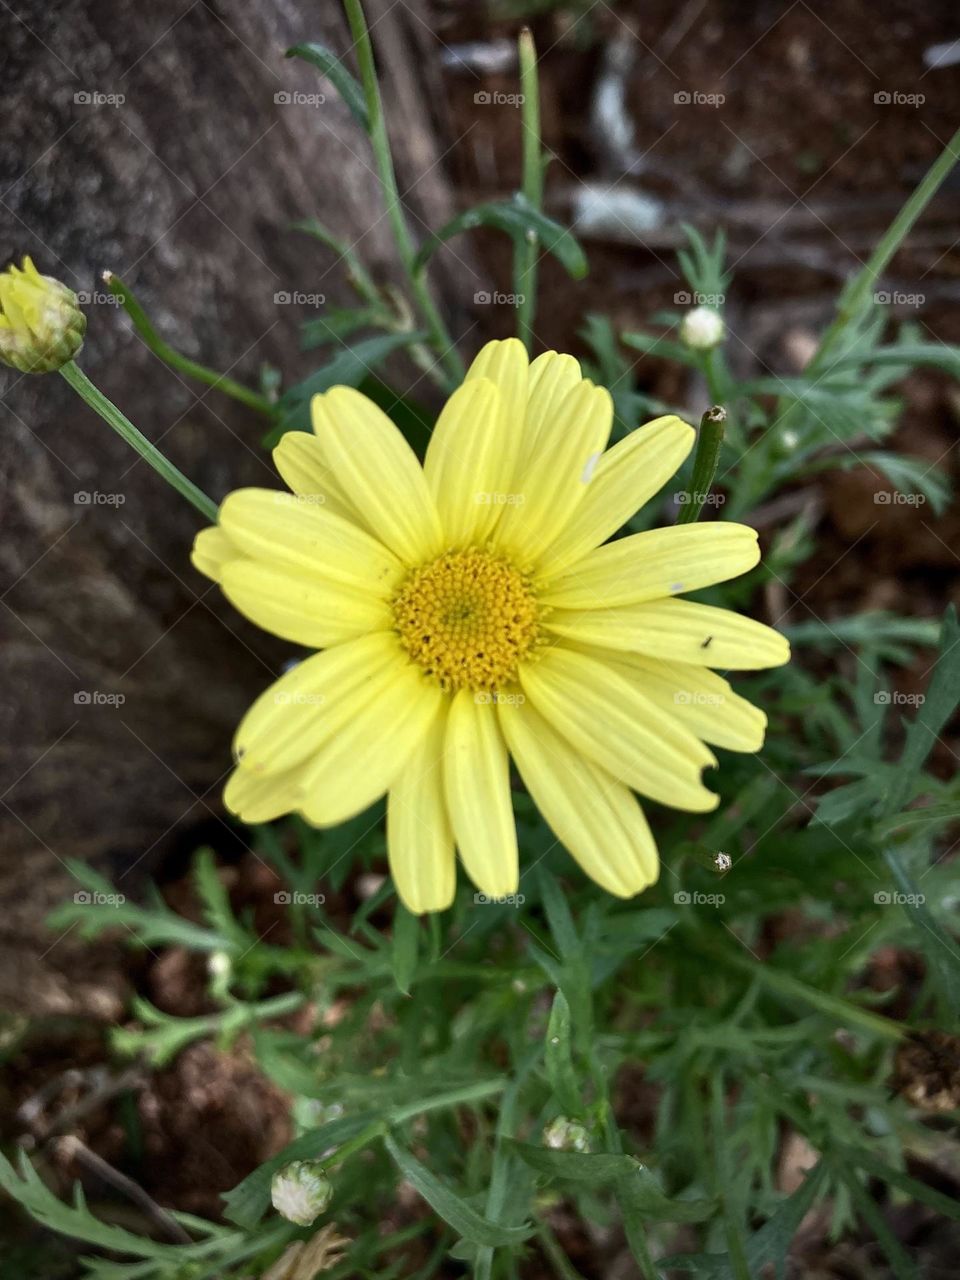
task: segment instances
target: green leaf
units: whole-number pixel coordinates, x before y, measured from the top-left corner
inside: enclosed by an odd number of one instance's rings
[[[343,349],[329,362],[306,379],[288,389],[279,402],[280,424],[267,435],[264,441],[265,447],[273,447],[287,430],[310,430],[310,402],[313,396],[326,391],[336,385],[358,386],[373,370],[395,351],[423,341],[428,335],[418,331],[376,336],[363,340]]]
[[[889,815],[903,808],[911,793],[915,780],[940,733],[960,702],[960,628],[955,607],[951,605],[945,613],[941,627],[939,645],[940,653],[923,702],[908,728],[906,740],[897,771],[887,792],[884,813]]]
[[[532,1228],[524,1226],[506,1226],[495,1224],[480,1214],[464,1200],[453,1192],[408,1151],[402,1147],[388,1134],[384,1140],[387,1150],[405,1178],[439,1216],[462,1237],[474,1245],[500,1247],[520,1244],[532,1234]]]
[[[550,1085],[562,1111],[572,1119],[583,1116],[584,1108],[572,1059],[570,1005],[561,990],[556,992],[547,1029],[545,1048],[545,1066]]]
[[[458,215],[442,227],[423,247],[415,259],[414,270],[421,271],[435,252],[444,242],[461,233],[480,227],[490,227],[507,233],[516,242],[535,237],[541,243],[545,251],[556,257],[572,278],[580,280],[588,273],[588,263],[583,250],[571,232],[529,204],[518,192],[510,201],[482,203]]]
[[[505,1148],[518,1156],[530,1167],[540,1173],[552,1178],[585,1183],[593,1187],[613,1183],[625,1177],[632,1177],[640,1166],[638,1161],[626,1154],[594,1153],[558,1150],[508,1139],[504,1143]]]
[[[336,55],[322,44],[306,41],[287,50],[286,57],[298,57],[309,62],[320,70],[331,82],[365,132],[370,133],[369,113],[361,86]]]
[[[418,916],[412,914],[398,900],[394,916],[392,942],[392,957],[394,978],[398,989],[403,995],[409,995],[418,959],[420,923]]]
[[[632,1171],[617,1178],[615,1182],[615,1192],[625,1218],[629,1215],[640,1221],[662,1221],[678,1223],[701,1222],[713,1216],[717,1208],[717,1200],[686,1200],[671,1198],[666,1195],[649,1169],[633,1161],[635,1167]]]

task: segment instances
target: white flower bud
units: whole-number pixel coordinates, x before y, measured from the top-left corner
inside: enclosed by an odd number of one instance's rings
[[[590,1152],[590,1139],[588,1131],[583,1125],[564,1116],[559,1116],[546,1125],[543,1131],[543,1137],[545,1145],[554,1149],[579,1152]]]
[[[680,326],[680,336],[683,343],[692,350],[703,351],[712,349],[724,340],[725,328],[722,317],[712,308],[705,306],[698,306],[685,314]]]
[[[272,1205],[283,1218],[298,1225],[309,1226],[328,1206],[333,1194],[333,1189],[320,1164],[314,1161],[297,1161],[286,1166],[274,1175],[271,1186]]]

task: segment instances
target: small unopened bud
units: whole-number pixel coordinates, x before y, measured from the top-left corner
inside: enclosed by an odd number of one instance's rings
[[[725,335],[725,327],[722,317],[712,308],[699,305],[685,315],[680,326],[680,336],[683,343],[692,350],[701,351],[709,350],[721,343]]]
[[[74,358],[81,347],[86,327],[86,319],[80,309],[77,295],[58,280],[40,274],[29,256],[24,256],[21,269],[13,265],[0,275],[0,361],[26,373],[43,373],[57,370]]]
[[[329,1204],[333,1194],[333,1189],[320,1164],[313,1161],[297,1161],[286,1166],[274,1175],[271,1186],[272,1205],[283,1218],[300,1226],[310,1226]]]
[[[581,1124],[563,1116],[559,1116],[546,1125],[543,1131],[543,1138],[546,1146],[559,1150],[579,1152],[590,1152],[590,1137],[586,1128]]]

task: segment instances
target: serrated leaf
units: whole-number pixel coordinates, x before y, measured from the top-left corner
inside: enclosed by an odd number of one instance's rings
[[[463,232],[481,227],[490,227],[507,233],[516,242],[532,238],[537,239],[545,251],[556,257],[572,278],[581,280],[588,272],[587,259],[580,245],[571,232],[532,206],[519,193],[508,201],[483,203],[467,210],[451,220],[432,236],[419,252],[413,266],[416,271],[422,270],[439,247],[446,241]]]
[[[881,451],[871,451],[842,461],[841,465],[846,471],[860,465],[881,471],[902,495],[909,498],[919,497],[930,503],[935,514],[942,515],[948,504],[950,493],[949,481],[942,471],[922,458]],[[876,494],[875,499],[879,506],[884,505],[881,499],[890,495]]]
[[[888,815],[902,809],[911,793],[915,780],[941,731],[960,703],[960,628],[955,607],[951,606],[944,615],[939,638],[939,654],[925,697],[907,731],[906,740],[897,771],[886,794],[884,813]]]
[[[369,133],[370,127],[369,115],[362,87],[338,57],[324,45],[314,42],[305,42],[292,47],[286,52],[286,57],[298,57],[309,62],[316,67],[328,78],[365,132]]]
[[[403,1176],[441,1218],[464,1239],[475,1245],[497,1247],[516,1245],[527,1239],[532,1233],[532,1227],[498,1225],[484,1217],[442,1182],[410,1152],[401,1146],[388,1134],[384,1141],[387,1149]]]
[[[892,849],[887,849],[883,856],[896,881],[903,899],[902,907],[915,932],[920,947],[932,971],[941,999],[951,1021],[955,1023],[960,1013],[960,947],[940,925],[926,905],[924,897]]]

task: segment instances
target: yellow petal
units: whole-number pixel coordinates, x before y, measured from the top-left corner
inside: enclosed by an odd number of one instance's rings
[[[553,351],[548,351],[537,357],[530,365],[528,381],[528,394],[522,458],[526,464],[534,456],[544,424],[549,423],[558,412],[565,398],[583,380],[579,363],[571,356]]]
[[[339,732],[352,715],[357,702],[382,689],[407,661],[393,634],[379,633],[347,642],[305,659],[271,686],[252,705],[237,728],[234,744],[235,756],[244,769],[256,773],[281,773],[313,755],[329,737]]]
[[[215,582],[220,582],[224,566],[230,561],[239,557],[242,553],[219,526],[210,526],[200,531],[195,539],[191,556],[191,562],[197,570]]]
[[[344,714],[337,732],[328,737],[306,763],[301,778],[302,799],[299,808],[308,820],[318,826],[333,826],[364,811],[388,790],[436,718],[446,698],[438,686],[425,678],[419,667],[409,661],[392,666],[388,679],[372,681],[355,689],[349,697],[349,714]]]
[[[637,429],[602,455],[584,497],[559,536],[543,557],[538,567],[544,576],[557,573],[609,538],[673,476],[692,448],[695,438],[694,429],[674,416],[665,416]]]
[[[609,392],[584,380],[565,396],[557,412],[545,421],[539,433],[536,452],[515,482],[517,505],[508,506],[494,532],[494,542],[516,558],[522,567],[530,567],[558,535],[582,499],[590,483],[593,470],[608,438],[612,423],[613,407]]]
[[[670,715],[664,713],[612,667],[573,651],[552,647],[537,662],[520,668],[520,679],[524,692],[534,706],[567,741],[631,788],[674,808],[703,812],[714,809],[719,801],[699,780],[702,767],[717,764],[709,749]]]
[[[656,881],[660,869],[656,846],[639,804],[629,788],[580,753],[550,726],[530,703],[520,705],[504,700],[497,707],[507,744],[530,795],[552,830],[588,875],[609,892],[621,897],[630,897]]]
[[[456,694],[450,707],[444,753],[444,780],[445,794],[455,839],[467,873],[480,891],[491,897],[502,897],[516,892],[518,885],[518,851],[510,788],[508,754],[498,722],[495,703],[476,700],[481,696],[465,689]]]
[[[767,719],[763,711],[735,692],[725,679],[709,669],[686,663],[663,661],[634,654],[590,647],[583,650],[591,657],[609,663],[634,684],[648,698],[665,712],[673,715],[694,734],[712,745],[739,752],[754,752],[760,750],[764,741]]]
[[[241,614],[263,629],[286,640],[311,648],[325,648],[373,631],[388,631],[393,623],[390,605],[371,592],[346,583],[329,581],[301,571],[292,571],[259,561],[242,558],[228,562],[222,573],[221,586],[225,596]]]
[[[273,452],[273,459],[279,473],[292,492],[298,496],[314,498],[328,511],[366,527],[356,508],[338,482],[334,472],[326,458],[320,440],[308,432],[289,431],[285,433]]]
[[[408,910],[416,914],[445,910],[453,900],[456,884],[456,864],[454,840],[444,796],[442,760],[446,731],[446,715],[443,707],[395,778],[390,788],[387,809],[387,839],[390,868],[400,898]]]
[[[715,522],[708,524],[690,524],[657,529],[622,538],[591,551],[563,573],[546,581],[538,578],[538,593],[544,605],[575,609],[602,608],[651,600],[691,591],[733,578],[753,568],[761,558],[756,531],[741,524]]]
[[[256,489],[241,489],[229,494],[221,506],[219,518],[222,528],[245,555],[294,571],[357,586],[382,599],[394,591],[405,574],[400,561],[377,540],[347,520],[305,500],[284,492]]]
[[[483,542],[499,516],[506,420],[501,412],[500,395],[492,381],[475,378],[462,384],[447,401],[435,426],[424,464],[424,473],[442,523],[446,547],[457,549]]]
[[[264,775],[253,773],[239,766],[232,773],[224,789],[224,803],[227,809],[242,821],[250,824],[270,821],[295,811],[299,803],[297,788],[301,770],[296,769],[279,774]]]
[[[391,420],[371,401],[353,388],[338,386],[312,400],[313,426],[344,493],[362,514],[366,525],[409,566],[437,556],[442,549],[441,525],[421,467],[412,449]]]
[[[490,482],[490,492],[510,493],[524,437],[528,389],[528,357],[524,344],[514,337],[500,341],[489,341],[479,352],[467,372],[466,381],[486,379],[494,383],[499,392],[500,416],[497,431],[500,452],[499,465]]]
[[[652,657],[721,669],[756,670],[779,666],[790,659],[789,645],[785,638],[768,626],[728,610],[677,599],[669,599],[600,610],[556,610],[545,619],[544,626],[558,635],[583,643],[616,650],[635,651]]]

